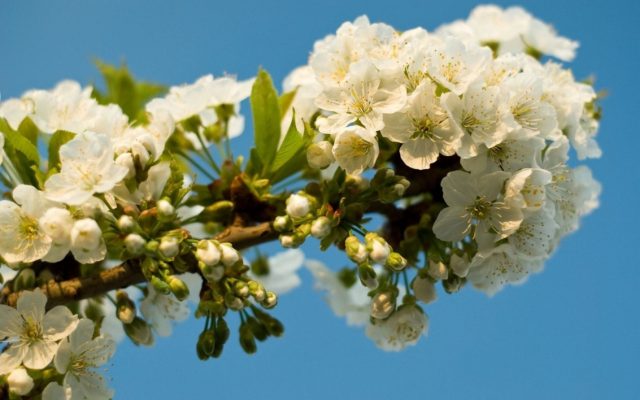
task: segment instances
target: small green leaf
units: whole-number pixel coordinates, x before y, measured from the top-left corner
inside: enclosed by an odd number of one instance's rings
[[[255,147],[263,165],[263,173],[267,171],[272,164],[276,154],[280,137],[280,111],[278,97],[270,76],[265,70],[260,69],[255,82],[253,86],[250,100],[253,118]]]
[[[255,175],[261,172],[263,168],[262,162],[255,147],[250,150],[250,154],[245,171],[249,176]]]
[[[302,170],[306,165],[306,152],[305,150],[309,143],[309,137],[305,136],[298,132],[295,126],[295,115],[286,136],[277,152],[273,165],[271,169],[272,174],[270,177],[272,184],[283,180],[297,172]]]
[[[37,166],[39,165],[40,157],[36,146],[27,138],[18,132],[14,131],[6,121],[6,120],[0,117],[0,131],[4,134],[6,142],[16,150],[25,156],[29,161]]]
[[[59,170],[60,162],[59,153],[60,147],[74,138],[75,134],[67,131],[59,130],[54,133],[51,138],[49,142],[48,151],[48,171]]]

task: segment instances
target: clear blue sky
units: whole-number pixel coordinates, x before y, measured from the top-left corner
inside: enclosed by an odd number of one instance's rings
[[[303,287],[283,298],[276,312],[288,327],[284,338],[264,343],[255,356],[246,356],[234,345],[228,346],[222,359],[201,363],[195,356],[194,345],[201,323],[191,321],[178,326],[172,339],[159,340],[154,349],[137,349],[127,343],[120,346],[110,371],[118,399],[216,398],[311,399],[459,398],[490,399],[567,399],[638,398],[640,340],[638,228],[640,221],[639,127],[640,7],[638,1],[524,1],[518,2],[540,18],[554,24],[561,33],[582,43],[572,67],[579,78],[595,73],[598,87],[608,89],[599,141],[605,157],[589,164],[604,187],[601,208],[585,220],[582,229],[564,241],[544,272],[521,287],[509,288],[491,299],[469,289],[455,296],[442,295],[428,310],[432,324],[428,339],[399,355],[378,351],[358,329],[349,328],[329,311],[318,293],[313,292],[310,276],[305,273]],[[304,63],[314,41],[335,29],[343,21],[367,13],[372,20],[388,22],[400,30],[422,25],[428,29],[468,14],[475,2],[469,1],[260,1],[38,1],[0,1],[0,90],[4,99],[35,87],[49,88],[65,77],[88,83],[99,78],[90,61],[95,56],[115,64],[124,58],[138,77],[172,84],[191,81],[204,74],[229,72],[247,78],[262,64],[279,82],[290,69]],[[339,267],[345,260],[333,254],[324,261]],[[246,149],[250,135],[246,135],[235,144]]]

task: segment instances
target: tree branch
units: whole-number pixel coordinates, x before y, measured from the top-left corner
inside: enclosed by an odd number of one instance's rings
[[[78,278],[78,277],[59,282],[52,280],[39,287],[49,299],[46,307],[50,308],[59,305],[92,297],[113,290],[144,282],[145,280],[137,260],[131,260],[92,276]],[[267,221],[254,226],[230,226],[213,239],[233,244],[235,248],[239,250],[276,239],[277,234]],[[21,292],[13,292],[6,284],[0,293],[0,304],[15,306]],[[194,271],[196,266],[192,266]]]

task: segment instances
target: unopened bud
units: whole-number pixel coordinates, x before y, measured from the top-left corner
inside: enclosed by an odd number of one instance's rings
[[[233,202],[228,200],[221,200],[205,208],[204,213],[207,218],[215,221],[219,221],[223,222],[230,218],[233,212],[235,206]]]
[[[129,324],[123,324],[125,332],[130,339],[137,345],[151,346],[154,342],[154,340],[151,328],[144,320],[136,316],[133,321]]]
[[[129,324],[132,323],[136,315],[136,310],[134,302],[129,298],[126,292],[119,290],[116,295],[116,312],[117,318],[125,324]]]
[[[203,263],[208,266],[216,266],[220,261],[221,256],[221,252],[217,245],[212,242],[208,240],[201,240],[197,245],[196,254],[196,258]]]
[[[230,267],[236,264],[240,259],[240,255],[238,251],[233,248],[231,244],[227,243],[222,243],[220,246],[221,254],[222,252],[221,259],[222,263],[227,267]]]
[[[389,268],[395,271],[400,271],[404,269],[407,265],[407,260],[400,254],[396,252],[391,252],[388,257],[385,265]]]
[[[224,267],[220,265],[211,266],[200,262],[199,267],[203,275],[207,281],[212,282],[217,282],[224,277],[225,271]]]
[[[234,290],[237,296],[244,298],[248,297],[250,293],[250,291],[248,285],[243,281],[237,281],[234,285]]]
[[[448,277],[448,270],[444,263],[437,261],[429,260],[428,269],[428,273],[433,279],[438,280],[446,280]]]
[[[140,235],[133,233],[126,236],[124,242],[126,248],[129,253],[134,256],[142,254],[144,250],[146,242]]]
[[[334,160],[334,158],[332,150],[333,146],[330,142],[326,141],[319,141],[321,142],[314,143],[309,146],[307,150],[307,160],[310,167],[316,169],[323,169],[329,166]]]
[[[263,341],[267,339],[269,335],[269,332],[265,325],[259,320],[253,317],[249,317],[246,322],[249,326],[255,338],[259,341]]]
[[[35,272],[30,268],[23,268],[13,280],[13,291],[18,292],[24,290],[32,289],[34,286],[36,281]]]
[[[160,244],[158,249],[161,255],[166,258],[172,258],[176,257],[179,253],[180,248],[179,241],[176,237],[172,236],[165,236],[161,239]]]
[[[461,257],[456,254],[452,254],[450,261],[450,266],[455,275],[459,276],[459,277],[463,278],[467,276],[469,270],[470,264],[466,256]]]
[[[20,396],[27,396],[34,386],[34,382],[31,376],[27,372],[24,368],[19,367],[13,370],[8,376],[6,381],[9,387],[9,391],[14,394]],[[11,399],[11,396],[6,397]]]
[[[331,224],[330,219],[324,216],[319,216],[311,225],[311,232],[310,230],[311,235],[318,239],[322,239],[328,235],[331,231]]]
[[[178,278],[174,276],[170,276],[168,279],[168,283],[171,291],[178,300],[181,301],[185,300],[189,295],[189,289],[185,282]]]
[[[293,248],[297,247],[297,244],[292,235],[280,235],[279,239],[282,247],[287,248]]]
[[[264,308],[269,309],[274,308],[277,304],[277,300],[278,302],[277,296],[274,292],[270,291],[267,291],[264,299],[261,303],[261,304]]]
[[[251,295],[255,298],[256,301],[261,302],[265,299],[266,295],[266,292],[264,288],[259,282],[255,281],[250,281],[248,284],[249,291]]]
[[[130,216],[126,215],[123,215],[118,219],[117,224],[119,230],[126,233],[130,232],[134,229],[135,225],[135,223],[134,219]]]
[[[385,319],[391,315],[395,308],[395,299],[391,293],[385,292],[381,292],[376,294],[372,300],[371,305],[371,309],[370,313],[373,318],[380,319]]]
[[[387,242],[381,237],[375,233],[367,233],[365,237],[366,244],[366,248],[369,254],[370,259],[375,263],[380,264],[385,264],[391,252],[391,248]]]
[[[352,192],[358,193],[367,190],[370,186],[369,180],[359,175],[347,175],[346,179],[344,184],[347,191]]]
[[[168,218],[173,217],[175,213],[175,209],[173,205],[167,200],[166,199],[162,199],[157,202],[157,204],[158,216],[162,218]]]
[[[309,199],[307,196],[300,194],[292,194],[286,201],[286,211],[289,216],[293,218],[301,218],[307,215],[310,211],[311,204]]]
[[[415,297],[419,300],[426,304],[430,303],[436,300],[437,294],[434,283],[432,280],[427,277],[422,277],[418,275],[413,282],[412,287]]]
[[[244,300],[234,295],[233,293],[227,292],[224,299],[225,303],[226,306],[231,309],[235,311],[238,311],[244,308]]]
[[[216,345],[215,334],[214,330],[209,329],[201,333],[198,339],[197,346],[197,352],[198,356],[201,360],[205,360],[209,358],[213,353]]]
[[[242,348],[247,354],[252,354],[256,352],[257,348],[253,333],[250,326],[245,323],[240,326],[239,335],[239,341]]]
[[[367,263],[361,263],[358,267],[358,276],[362,284],[368,288],[373,290],[378,287],[377,275],[376,275],[375,271],[371,265]]]
[[[293,227],[293,223],[291,219],[288,215],[284,215],[286,216],[279,216],[274,219],[273,225],[274,229],[278,232],[283,232],[291,230]]]
[[[345,250],[348,257],[353,261],[357,263],[362,263],[367,260],[368,255],[366,247],[354,236],[352,235],[345,240]]]

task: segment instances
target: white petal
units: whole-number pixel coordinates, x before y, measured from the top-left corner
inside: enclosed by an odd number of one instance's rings
[[[440,240],[454,242],[462,239],[470,232],[470,216],[464,207],[454,206],[456,207],[447,207],[440,212],[433,226],[433,232]]]
[[[56,341],[66,337],[74,331],[78,323],[78,317],[72,314],[68,308],[64,306],[56,306],[44,315],[43,328],[45,336],[51,340]]]
[[[29,345],[23,360],[24,366],[30,369],[44,369],[53,359],[57,349],[58,349],[58,343],[47,341],[37,341]]]

